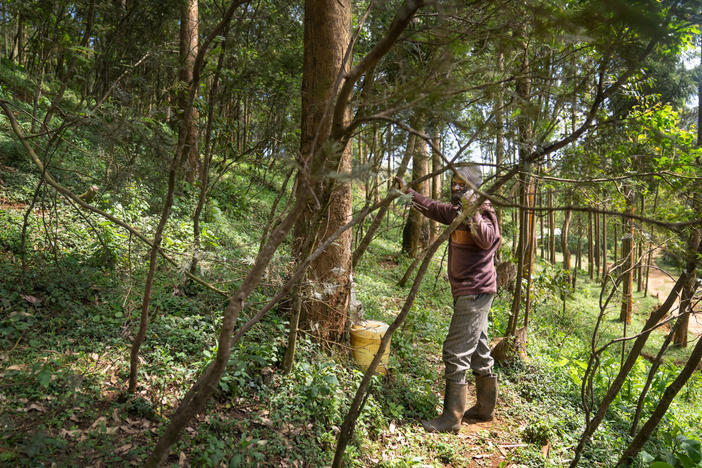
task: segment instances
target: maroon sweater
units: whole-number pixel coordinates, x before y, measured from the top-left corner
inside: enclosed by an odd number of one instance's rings
[[[485,201],[473,217],[467,219],[450,235],[448,254],[448,275],[454,297],[487,293],[495,294],[497,290],[496,273],[494,263],[494,256],[500,244],[501,236],[495,212],[489,201]],[[445,202],[440,202],[426,197],[411,189],[413,207],[429,218],[447,225],[451,223],[461,210],[460,206]]]

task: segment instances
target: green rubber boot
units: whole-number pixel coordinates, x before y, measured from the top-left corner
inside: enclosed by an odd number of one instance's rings
[[[491,421],[494,416],[494,409],[496,404],[498,388],[496,375],[492,374],[485,376],[476,376],[476,403],[463,414],[463,420]]]
[[[447,381],[445,391],[443,413],[437,418],[427,421],[422,421],[422,425],[427,432],[447,432],[458,433],[460,429],[462,417],[466,408],[467,390],[467,384],[460,384]]]

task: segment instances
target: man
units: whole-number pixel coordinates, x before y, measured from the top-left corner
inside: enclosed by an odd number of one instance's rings
[[[490,354],[487,332],[489,311],[497,289],[494,257],[501,240],[496,214],[489,201],[485,201],[472,217],[467,218],[450,236],[448,255],[448,275],[454,300],[454,310],[447,337],[444,342],[442,355],[445,366],[445,378],[446,382],[443,413],[437,418],[422,422],[423,427],[429,432],[459,432],[462,420],[492,420],[497,396],[497,376],[492,373],[493,360]],[[431,219],[449,225],[462,210],[461,201],[467,206],[478,198],[466,181],[478,188],[483,181],[476,166],[458,167],[451,181],[451,203],[435,201],[422,195],[408,187],[402,179],[396,178],[401,191],[412,195],[412,206]],[[467,387],[465,377],[470,368],[476,378],[476,404],[466,411]]]

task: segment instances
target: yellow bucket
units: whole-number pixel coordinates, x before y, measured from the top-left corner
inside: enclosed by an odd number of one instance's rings
[[[364,370],[367,370],[376,353],[378,352],[381,340],[390,325],[383,322],[372,320],[366,320],[351,326],[350,334],[353,360]],[[383,355],[380,362],[377,367],[377,373],[385,374],[388,367],[389,349],[390,347],[388,343],[388,348]]]

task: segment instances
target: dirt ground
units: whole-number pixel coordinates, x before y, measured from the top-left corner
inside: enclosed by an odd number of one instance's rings
[[[648,289],[650,294],[659,299],[659,303],[662,303],[670,292],[675,283],[675,278],[671,278],[666,272],[654,267],[657,261],[655,261],[649,273],[649,284]],[[689,326],[689,332],[692,338],[699,337],[702,333],[702,311],[698,305],[695,310],[695,313],[690,317]],[[679,308],[679,299],[675,306],[677,315]]]

